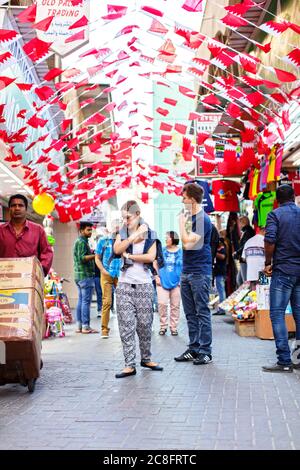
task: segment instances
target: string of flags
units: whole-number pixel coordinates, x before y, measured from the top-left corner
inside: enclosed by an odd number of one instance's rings
[[[216,169],[223,176],[241,174],[251,167],[258,168],[260,159],[269,156],[275,144],[281,148],[291,124],[290,109],[292,104],[299,105],[300,26],[283,18],[277,17],[259,25],[252,23],[248,13],[254,8],[264,10],[265,1],[244,0],[237,4],[224,7],[213,1],[216,8],[225,10],[221,23],[249,41],[254,49],[250,52],[241,52],[216,37],[210,37],[192,29],[189,24],[180,24],[170,16],[166,1],[156,2],[154,6],[142,3],[132,6],[107,4],[107,13],[98,19],[90,18],[82,12],[72,19],[72,12],[77,8],[84,8],[89,0],[70,0],[68,33],[63,45],[84,44],[92,31],[105,32],[112,24],[117,30],[113,40],[103,40],[100,46],[81,51],[70,67],[54,67],[45,74],[41,84],[25,83],[17,76],[5,75],[5,69],[19,62],[11,47],[14,42],[19,42],[32,67],[53,55],[55,42],[45,40],[60,13],[53,8],[46,18],[37,18],[38,6],[36,2],[20,12],[17,18],[20,24],[29,24],[36,36],[28,38],[11,29],[0,29],[0,97],[3,90],[8,94],[15,86],[25,96],[30,93],[34,98],[30,109],[19,109],[16,114],[17,132],[6,128],[6,103],[0,105],[0,121],[5,129],[0,131],[0,137],[8,148],[4,160],[24,171],[24,182],[37,194],[47,192],[56,201],[55,208],[62,222],[79,219],[96,205],[116,194],[119,189],[129,187],[134,182],[144,185],[142,200],[147,203],[149,197],[148,188],[180,195],[183,180],[189,178],[188,174],[172,170],[165,166],[152,165],[140,157],[132,169],[132,150],[139,146],[150,147],[162,152],[172,149],[174,133],[181,135],[180,153],[185,161],[198,160],[204,173],[210,173]],[[195,139],[189,134],[191,124],[201,122],[201,112],[189,111],[177,122],[172,119],[173,112],[180,106],[180,100],[174,94],[189,100],[195,109],[197,102],[206,113],[217,113],[220,117],[218,124],[228,129],[228,134],[239,134],[240,144],[223,134],[224,146],[222,153],[218,152],[218,133],[197,130]],[[164,91],[161,103],[154,109],[153,116],[149,116],[145,103],[135,98],[136,89],[129,84],[131,76],[140,77],[146,85],[144,94],[153,94],[152,83]],[[294,43],[288,43],[289,53],[280,58],[272,48],[272,39],[289,32],[293,31]],[[201,0],[182,0],[179,4],[184,15],[203,14],[205,3]],[[81,98],[79,107],[88,116],[76,127],[72,126],[74,115],[68,113],[72,100],[68,99],[71,91],[74,96],[73,101]],[[244,35],[242,29],[250,26],[270,35],[269,43],[260,43]],[[116,90],[118,96],[95,112],[94,107],[98,97],[113,95]],[[96,162],[88,164],[79,149],[83,145],[98,158]],[[58,109],[66,113],[58,126],[48,113],[49,109]],[[256,50],[276,55],[276,67],[265,65],[263,55]],[[18,150],[20,145],[34,157],[25,165]],[[54,155],[63,151],[68,158],[63,166],[56,165]],[[159,142],[153,141],[153,125],[159,123]],[[121,121],[113,120],[114,112],[127,113],[127,118]],[[39,179],[39,164],[47,170],[48,178]],[[192,75],[197,87],[188,88],[184,80],[189,81]],[[43,134],[34,140],[29,129],[34,129]],[[209,59],[199,56],[199,48],[205,48]],[[242,72],[238,75],[234,75],[234,63]],[[105,82],[110,84],[104,89],[97,84]],[[126,130],[127,138],[123,137],[118,129]],[[89,168],[88,174],[82,176],[82,168]],[[95,92],[92,97],[84,98],[85,93]],[[96,129],[91,135],[91,125]],[[109,166],[102,158],[109,159]],[[88,114],[89,106],[94,112]]]

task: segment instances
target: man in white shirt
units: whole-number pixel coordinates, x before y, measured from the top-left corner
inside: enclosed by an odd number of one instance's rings
[[[265,227],[259,227],[259,232],[253,237],[248,240],[245,244],[242,255],[242,259],[246,260],[247,266],[247,273],[246,280],[254,282],[259,280],[259,272],[264,270],[265,262],[264,238],[265,232]]]

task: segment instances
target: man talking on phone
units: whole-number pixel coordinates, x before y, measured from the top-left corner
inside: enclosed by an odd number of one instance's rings
[[[182,199],[185,210],[179,215],[179,225],[180,233],[183,249],[183,268],[181,278],[181,294],[183,306],[187,321],[189,336],[189,346],[187,350],[179,356],[174,358],[176,362],[184,362],[193,361],[193,365],[204,365],[212,362],[211,347],[212,337],[211,314],[208,306],[212,275],[212,259],[210,242],[211,238],[212,225],[209,217],[204,211],[201,206],[203,195],[203,188],[196,183],[188,183],[183,186]]]

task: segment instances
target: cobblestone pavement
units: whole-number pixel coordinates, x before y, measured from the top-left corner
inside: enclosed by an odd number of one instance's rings
[[[67,337],[49,339],[43,342],[43,353],[44,367],[33,394],[29,394],[26,389],[18,385],[7,385],[0,388],[0,449],[194,449],[300,449],[300,371],[289,374],[271,374],[261,372],[261,365],[274,361],[274,342],[240,337],[233,331],[233,325],[226,323],[222,317],[213,318],[213,362],[204,366],[195,366],[191,363],[176,363],[173,357],[186,349],[187,339],[185,321],[182,317],[179,337],[158,335],[158,323],[156,317],[153,335],[153,359],[159,361],[164,367],[163,373],[138,369],[136,376],[117,380],[113,375],[123,367],[122,352],[118,333],[116,316],[112,316],[111,324],[112,330],[110,339],[101,339],[100,335],[80,335],[74,333],[75,325],[67,326]],[[94,318],[92,323],[95,328],[99,321]]]

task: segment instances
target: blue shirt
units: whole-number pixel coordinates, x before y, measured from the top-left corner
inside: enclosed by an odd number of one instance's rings
[[[199,181],[198,179],[197,184],[198,184],[202,187],[204,194],[203,192],[202,206],[203,208],[206,213],[209,213],[214,211],[214,206],[211,199],[210,195],[209,184],[205,181]]]
[[[212,275],[212,259],[210,242],[211,238],[212,224],[208,215],[202,210],[200,212],[192,216],[192,231],[200,236],[200,240],[197,242],[192,250],[183,249],[183,274],[197,274]]]
[[[159,271],[160,280],[163,288],[169,290],[174,288],[178,286],[180,282],[180,277],[182,269],[182,251],[181,247],[177,252],[168,251],[167,247],[164,247],[163,250],[164,266]]]
[[[293,202],[288,202],[283,204],[278,208],[272,211],[268,215],[266,228],[265,241],[275,245],[275,249],[273,257],[273,271],[278,271],[291,276],[300,276],[300,208]]]
[[[113,250],[113,246],[114,240],[111,238],[103,238],[98,241],[96,250],[96,254],[102,257],[102,263],[105,269],[110,275],[112,277],[119,277],[120,271],[121,262],[121,258],[112,258]]]

